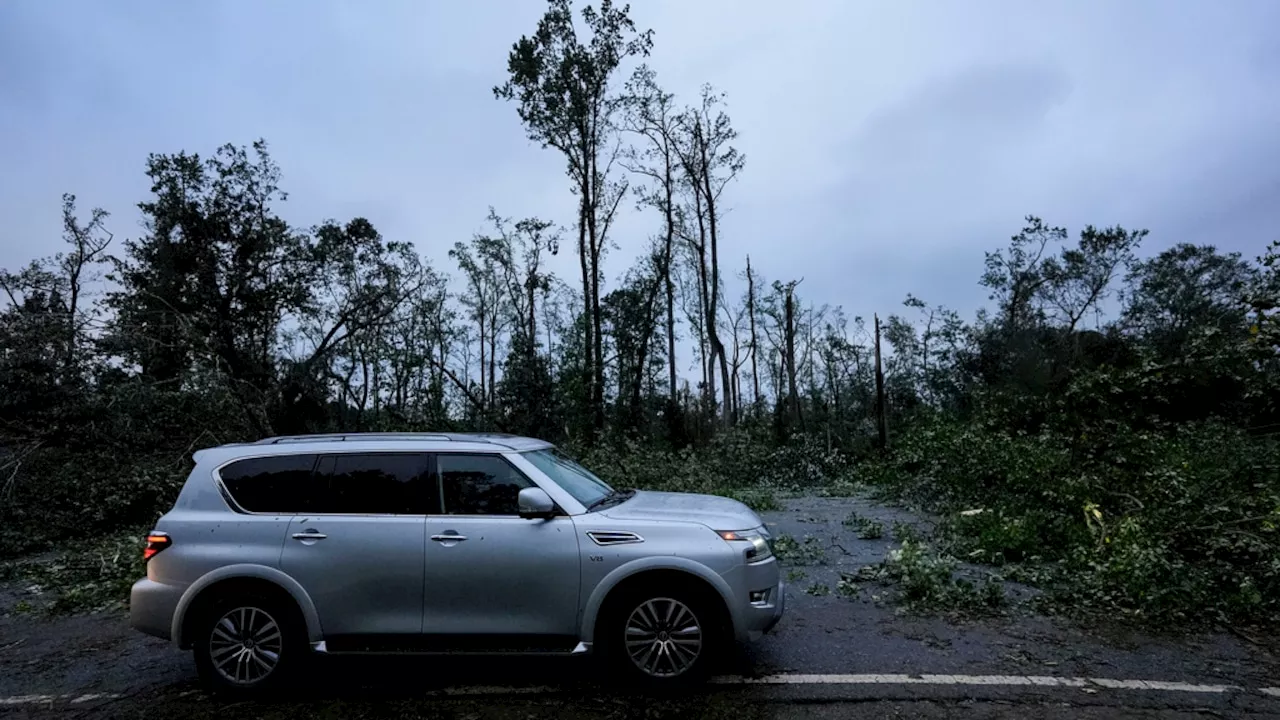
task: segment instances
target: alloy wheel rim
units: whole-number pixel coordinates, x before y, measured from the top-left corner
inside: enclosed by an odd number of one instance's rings
[[[653,598],[638,606],[630,615],[625,626],[625,641],[627,652],[633,663],[643,672],[654,677],[669,678],[684,674],[695,664],[702,652],[703,634],[698,618],[688,606],[675,598]]]
[[[227,612],[214,624],[210,638],[210,656],[215,669],[226,680],[237,685],[252,685],[261,681],[273,672],[278,665],[283,642],[280,626],[270,614],[259,608],[246,606],[233,609]]]

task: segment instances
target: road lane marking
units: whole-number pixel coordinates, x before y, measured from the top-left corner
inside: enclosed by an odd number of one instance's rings
[[[73,704],[78,704],[94,700],[109,699],[118,699],[124,696],[120,694],[110,693],[88,693],[77,696],[69,701]]]
[[[43,702],[52,702],[55,698],[54,696],[42,695],[28,695],[24,696],[17,696],[0,698],[0,706],[33,704]]]
[[[75,704],[80,704],[94,700],[111,699],[117,699],[124,696],[120,694],[108,693],[70,693],[59,695],[31,695],[4,697],[0,697],[0,707],[25,705],[48,704],[63,701]]]
[[[1173,692],[1218,693],[1242,690],[1239,686],[1135,679],[1043,676],[980,675],[896,674],[783,674],[757,677],[723,676],[714,678],[710,681],[717,684],[818,685],[931,685],[982,686],[1097,687],[1122,690],[1152,690]],[[1280,689],[1274,694],[1280,697]]]
[[[1045,676],[926,674],[778,674],[755,677],[721,676],[711,678],[710,683],[720,685],[912,685],[1064,688],[1220,694],[1231,692],[1248,692],[1244,687],[1224,684],[1201,684],[1159,680]],[[0,697],[0,707],[9,707],[60,703],[81,704],[96,700],[111,700],[125,697],[117,693],[68,693],[59,695],[41,694]],[[453,686],[426,692],[425,695],[520,695],[558,692],[558,687],[539,685],[535,686]],[[1280,687],[1265,687],[1255,689],[1260,694],[1280,698]]]

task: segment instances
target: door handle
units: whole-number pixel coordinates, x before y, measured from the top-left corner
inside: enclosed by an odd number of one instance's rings
[[[306,531],[292,534],[292,539],[305,540],[318,540],[327,538],[327,535],[313,530]]]
[[[461,535],[454,533],[456,534],[442,534],[432,535],[430,539],[438,542],[442,542],[465,541],[468,537]]]

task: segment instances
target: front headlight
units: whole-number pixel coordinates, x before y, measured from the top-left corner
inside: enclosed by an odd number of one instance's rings
[[[762,528],[754,530],[744,531],[717,531],[720,537],[731,544],[742,543],[747,544],[744,556],[747,562],[755,562],[766,559],[772,556],[772,549],[767,532]]]

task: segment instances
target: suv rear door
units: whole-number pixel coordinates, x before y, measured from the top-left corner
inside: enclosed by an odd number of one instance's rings
[[[279,568],[280,554],[293,514],[299,510],[313,484],[313,472],[319,457],[313,453],[286,453],[274,455],[246,457],[232,461],[214,470],[217,487],[230,508],[239,513],[231,523],[225,515],[175,510],[165,515],[159,524],[176,538],[175,547],[165,552],[161,561],[148,563],[152,573],[157,566],[173,568],[181,576],[170,578],[187,584],[220,566],[234,563],[253,564]]]
[[[443,650],[569,650],[576,644],[580,578],[579,545],[572,518],[563,516],[547,519],[523,519],[518,516],[517,496],[520,489],[537,485],[499,454],[438,453],[434,475],[440,484],[440,513],[427,517],[425,618],[423,628],[430,646]]]
[[[297,512],[285,540],[280,567],[302,585],[315,605],[327,643],[335,650],[346,641],[359,645],[375,636],[415,636],[422,631],[425,517],[433,498],[438,500],[430,474],[430,456],[424,453],[369,452],[322,455],[305,510]]]

